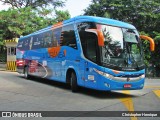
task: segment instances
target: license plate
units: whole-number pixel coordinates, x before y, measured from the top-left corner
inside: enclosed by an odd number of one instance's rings
[[[124,84],[124,88],[131,88],[131,84]]]

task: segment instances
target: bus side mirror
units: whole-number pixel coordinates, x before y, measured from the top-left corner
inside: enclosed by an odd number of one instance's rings
[[[104,46],[104,38],[103,34],[100,30],[94,29],[88,29],[84,30],[87,32],[91,32],[96,34],[98,38],[98,45],[100,46]]]
[[[98,30],[97,29],[98,41],[98,45],[102,47],[104,46],[104,37],[102,31]]]
[[[155,49],[155,43],[153,39],[149,37],[144,35],[140,35],[140,38],[146,40],[148,40],[150,43],[150,51],[154,51]]]

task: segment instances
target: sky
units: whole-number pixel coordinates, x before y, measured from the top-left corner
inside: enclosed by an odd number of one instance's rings
[[[91,0],[67,0],[66,5],[67,6],[62,9],[64,10],[68,10],[71,15],[71,17],[75,17],[76,16],[81,15],[85,12],[82,11],[87,8],[91,2]]]
[[[57,9],[60,10],[68,10],[71,15],[71,17],[75,17],[76,16],[81,15],[85,12],[82,11],[87,8],[91,2],[91,0],[67,0],[66,5],[65,3],[66,6],[62,8]],[[10,7],[7,5],[3,5],[0,1],[0,10],[6,10]]]

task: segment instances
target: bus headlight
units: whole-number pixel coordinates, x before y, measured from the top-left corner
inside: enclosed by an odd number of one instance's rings
[[[139,77],[144,78],[145,78],[145,75],[144,74]]]
[[[104,72],[98,70],[94,68],[94,71],[103,76],[109,79],[112,79],[114,76]]]

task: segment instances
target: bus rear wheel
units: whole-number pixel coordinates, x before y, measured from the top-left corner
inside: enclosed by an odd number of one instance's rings
[[[77,78],[75,73],[73,72],[72,71],[71,76],[70,81],[71,79],[70,83],[72,92],[77,92],[78,91]]]
[[[28,78],[29,80],[30,76],[28,73],[28,67],[25,67],[24,70],[24,76],[27,80]]]

